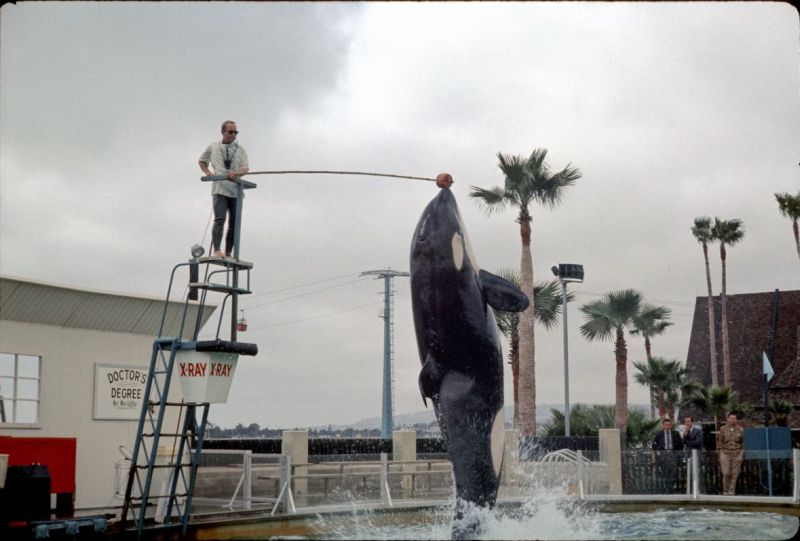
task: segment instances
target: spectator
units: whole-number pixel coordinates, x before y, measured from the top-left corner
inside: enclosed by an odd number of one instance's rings
[[[699,451],[703,451],[703,434],[701,428],[693,425],[693,420],[691,416],[685,416],[682,428],[682,437],[684,444],[684,448],[687,450],[697,449]]]
[[[656,463],[658,468],[664,476],[667,493],[674,493],[676,489],[678,454],[674,452],[683,449],[683,441],[678,431],[673,429],[672,421],[668,418],[664,418],[662,422],[663,430],[656,433],[652,444],[652,448],[655,452]]]

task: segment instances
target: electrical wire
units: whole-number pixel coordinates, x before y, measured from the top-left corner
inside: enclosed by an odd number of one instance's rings
[[[328,313],[317,316],[272,324],[252,328],[248,330],[258,330],[283,326],[309,321],[324,318],[343,313],[371,306],[382,304],[383,300],[379,300],[368,303],[333,312]]]
[[[323,288],[316,289],[311,291],[291,296],[276,300],[254,305],[249,305],[245,308],[249,310],[283,302],[289,300],[314,294],[319,292],[328,290],[363,281],[367,278],[359,278],[359,279]]]
[[[288,287],[281,289],[269,291],[266,292],[248,296],[246,300],[250,300],[256,298],[301,288],[309,286],[336,280],[349,277],[357,276],[357,273],[350,273],[347,274],[325,279],[307,283]]]

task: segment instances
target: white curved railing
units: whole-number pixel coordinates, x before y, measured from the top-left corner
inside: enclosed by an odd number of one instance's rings
[[[544,456],[541,462],[551,462],[564,461],[574,463],[580,462],[586,464],[590,462],[590,460],[583,456],[581,453],[573,451],[569,449],[561,449],[559,450],[553,451]]]

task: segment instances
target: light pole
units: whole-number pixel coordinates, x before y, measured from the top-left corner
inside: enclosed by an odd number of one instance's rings
[[[560,264],[551,268],[552,272],[560,281],[562,288],[563,335],[564,363],[564,378],[565,410],[564,414],[565,422],[565,436],[570,437],[570,412],[569,389],[568,347],[567,306],[567,282],[575,282],[579,283],[583,282],[584,274],[583,266],[579,264]]]

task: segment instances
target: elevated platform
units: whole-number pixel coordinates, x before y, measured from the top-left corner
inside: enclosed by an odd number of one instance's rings
[[[245,288],[231,286],[231,285],[208,282],[190,282],[188,287],[215,292],[243,294],[244,295],[253,293],[249,289]]]
[[[241,260],[238,260],[231,257],[221,257],[208,256],[197,258],[198,263],[203,264],[213,264],[223,266],[227,268],[243,270],[253,268],[253,263]]]

